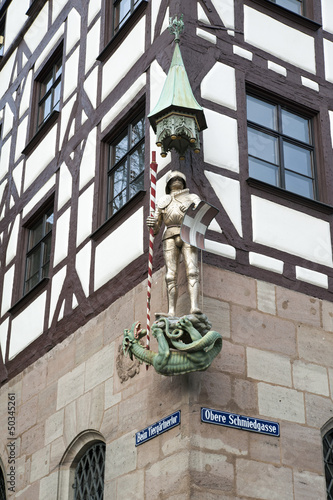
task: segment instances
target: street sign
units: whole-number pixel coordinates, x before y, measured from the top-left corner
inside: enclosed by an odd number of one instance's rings
[[[205,423],[209,423],[224,426],[245,430],[278,437],[280,436],[280,428],[279,423],[236,414],[202,407],[201,410],[201,421]]]
[[[149,440],[154,438],[163,433],[180,424],[180,410],[174,413],[155,423],[136,433],[136,437],[135,444],[136,446],[140,445]]]

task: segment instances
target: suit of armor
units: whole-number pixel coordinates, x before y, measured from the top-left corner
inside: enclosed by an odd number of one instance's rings
[[[175,316],[178,293],[178,271],[180,255],[182,253],[184,259],[190,299],[191,307],[191,313],[201,313],[198,304],[200,287],[199,280],[198,252],[196,247],[182,241],[180,235],[180,230],[184,215],[189,206],[194,202],[195,208],[201,200],[196,194],[190,194],[188,189],[184,189],[186,182],[183,175],[177,177],[178,172],[171,172],[166,189],[167,195],[162,197],[158,202],[155,214],[147,219],[147,224],[154,229],[154,234],[158,234],[163,221],[165,225],[165,230],[163,236],[163,249],[166,268],[166,281],[168,297],[168,316]]]

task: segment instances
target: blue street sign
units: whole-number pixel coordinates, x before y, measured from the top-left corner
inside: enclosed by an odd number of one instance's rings
[[[135,444],[136,446],[140,445],[149,440],[154,438],[160,434],[161,434],[180,424],[180,411],[178,411],[161,420],[136,433],[136,437]]]
[[[280,428],[278,423],[251,417],[205,408],[201,407],[201,422],[210,423],[249,431],[279,437],[280,435]]]

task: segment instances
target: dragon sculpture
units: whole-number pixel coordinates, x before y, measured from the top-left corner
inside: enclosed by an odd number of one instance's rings
[[[132,360],[133,356],[146,364],[152,365],[157,373],[168,376],[188,373],[194,371],[199,371],[206,370],[222,349],[222,338],[220,334],[215,331],[209,331],[203,335],[195,328],[190,320],[186,317],[181,318],[174,324],[171,332],[169,319],[163,317],[154,323],[151,328],[152,334],[157,340],[158,344],[158,353],[148,350],[140,344],[140,339],[144,337],[147,333],[146,329],[141,329],[140,322],[134,322],[130,330],[124,329],[123,348],[124,355],[129,355]]]

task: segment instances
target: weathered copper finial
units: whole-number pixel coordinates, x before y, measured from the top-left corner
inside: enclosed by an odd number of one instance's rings
[[[170,33],[175,35],[175,42],[179,44],[180,39],[180,36],[184,29],[183,15],[182,13],[178,21],[177,17],[176,15],[174,19],[173,20],[171,16],[169,19],[170,23],[168,27]]]
[[[203,110],[194,97],[182,58],[179,45],[180,35],[184,28],[183,17],[181,14],[179,21],[176,16],[173,20],[170,18],[169,31],[175,35],[175,47],[173,56],[167,77],[161,94],[158,102],[148,117],[156,135],[156,145],[161,148],[161,156],[164,158],[171,149],[175,149],[179,155],[180,159],[184,159],[186,150],[190,148],[196,153],[200,153],[200,147],[199,132],[207,128],[206,122]]]

